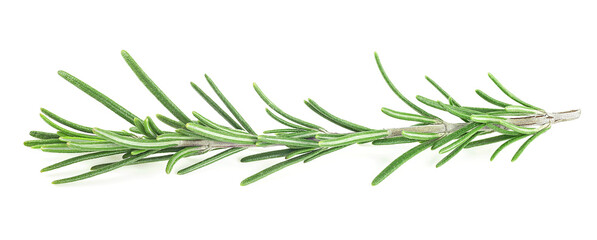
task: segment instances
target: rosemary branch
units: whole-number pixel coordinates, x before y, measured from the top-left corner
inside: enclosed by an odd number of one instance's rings
[[[417,100],[425,105],[449,113],[462,119],[463,123],[449,123],[421,108],[401,94],[389,78],[376,52],[375,59],[382,76],[390,88],[397,96],[417,113],[407,113],[382,107],[382,112],[390,117],[419,123],[407,127],[383,129],[372,129],[336,116],[311,99],[303,101],[307,107],[326,120],[351,131],[344,133],[331,133],[318,125],[305,121],[286,112],[272,102],[255,83],[254,89],[267,106],[266,113],[275,120],[289,128],[267,130],[258,135],[212,80],[205,74],[206,81],[231,114],[234,119],[194,82],[190,84],[200,95],[230,126],[222,125],[205,117],[197,112],[193,112],[194,120],[185,115],[149,77],[126,51],[122,51],[122,56],[142,83],[177,120],[158,114],[157,119],[175,130],[166,132],[157,126],[151,117],[140,118],[102,93],[75,77],[63,71],[58,72],[60,76],[132,124],[128,131],[118,131],[93,128],[71,122],[43,108],[41,118],[58,132],[54,133],[31,130],[30,135],[37,139],[24,142],[25,146],[48,152],[69,153],[84,153],[43,168],[42,172],[49,171],[87,160],[120,154],[124,160],[96,165],[89,172],[54,181],[55,185],[82,180],[115,170],[121,167],[163,161],[167,161],[166,172],[170,173],[180,159],[203,154],[212,151],[222,151],[180,170],[177,174],[186,174],[249,148],[279,146],[284,148],[243,157],[240,162],[250,162],[281,157],[285,159],[243,180],[240,185],[248,185],[284,168],[300,162],[307,162],[354,144],[370,143],[380,145],[418,143],[419,144],[398,157],[373,179],[372,185],[379,184],[403,164],[427,148],[438,149],[440,154],[448,153],[435,167],[442,166],[464,149],[496,143],[504,142],[491,156],[492,161],[502,149],[514,142],[528,137],[511,160],[516,160],[530,143],[557,123],[580,118],[580,110],[549,113],[522,100],[509,91],[490,73],[490,78],[504,94],[519,105],[511,104],[496,99],[479,90],[475,90],[480,97],[496,107],[492,108],[463,106],[458,103],[432,79],[426,76],[425,79],[447,99],[447,103],[417,96]],[[488,134],[496,135],[475,140],[480,136]]]

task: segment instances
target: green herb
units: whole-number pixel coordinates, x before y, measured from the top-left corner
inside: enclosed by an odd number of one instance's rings
[[[54,181],[55,184],[69,183],[86,179],[124,167],[154,162],[166,162],[166,172],[170,173],[180,159],[199,155],[212,151],[220,152],[183,168],[176,174],[186,174],[217,162],[249,148],[281,147],[281,149],[267,151],[243,157],[239,162],[249,162],[280,158],[278,162],[243,180],[240,185],[248,185],[285,168],[300,162],[306,163],[354,144],[388,145],[417,143],[418,145],[400,155],[376,176],[371,185],[378,185],[409,160],[426,149],[436,150],[441,147],[440,154],[449,152],[435,167],[440,167],[465,149],[506,141],[491,156],[492,161],[505,147],[530,135],[511,159],[515,161],[535,138],[549,130],[554,123],[575,119],[580,116],[580,109],[558,113],[547,113],[542,109],[529,104],[512,94],[490,73],[490,78],[505,95],[520,105],[509,104],[496,99],[479,90],[475,91],[479,96],[497,108],[462,106],[435,81],[425,75],[426,80],[447,99],[447,103],[417,95],[416,99],[425,105],[460,118],[463,123],[450,123],[428,112],[406,98],[390,80],[382,65],[378,55],[374,54],[378,69],[391,91],[416,113],[411,113],[382,108],[382,113],[394,118],[418,123],[404,127],[381,129],[370,128],[341,118],[322,107],[312,99],[304,101],[307,107],[326,120],[350,131],[337,133],[329,132],[320,126],[289,114],[276,105],[254,84],[254,90],[267,106],[266,114],[288,128],[267,129],[258,135],[239,112],[223,94],[212,79],[205,75],[207,82],[231,115],[222,108],[195,83],[190,83],[193,88],[231,127],[225,126],[196,111],[192,113],[198,120],[191,120],[149,77],[126,51],[122,51],[122,56],[138,78],[149,91],[176,119],[157,114],[157,119],[173,129],[163,131],[150,117],[140,118],[88,84],[63,71],[57,72],[60,76],[130,123],[127,131],[109,130],[77,124],[43,108],[40,118],[57,132],[32,131],[28,134],[35,139],[24,141],[25,146],[47,152],[81,154],[42,168],[42,173],[84,161],[116,155],[122,160],[101,163],[92,167],[89,172]],[[479,140],[474,139],[487,134],[495,134]]]

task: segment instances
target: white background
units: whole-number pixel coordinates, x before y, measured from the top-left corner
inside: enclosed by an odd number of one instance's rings
[[[210,4],[177,1],[101,2],[91,4],[86,1],[3,1],[0,5],[0,51],[2,122],[2,149],[0,233],[1,239],[120,239],[125,238],[284,239],[596,239],[596,163],[590,119],[595,119],[595,68],[597,64],[596,7],[589,1],[419,1],[415,3],[338,1],[300,1],[296,3],[245,1]],[[168,112],[148,93],[120,57],[120,49],[126,49],[166,93],[187,113],[196,110],[215,120],[221,120],[188,85],[191,80],[210,90],[201,75],[208,73],[256,130],[282,127],[265,115],[264,106],[250,86],[257,81],[270,98],[289,112],[335,130],[341,130],[311,113],[301,101],[310,97],[335,114],[373,128],[401,127],[410,123],[391,119],[378,110],[383,106],[404,111],[411,111],[390,92],[377,70],[372,52],[377,51],[394,83],[411,99],[418,93],[438,100],[442,98],[424,79],[424,74],[434,78],[462,104],[488,106],[473,93],[478,88],[506,100],[486,76],[490,71],[517,95],[552,112],[583,108],[580,120],[558,124],[531,144],[516,163],[508,161],[520,143],[505,150],[493,163],[488,160],[496,145],[465,151],[441,168],[434,168],[441,155],[428,151],[416,156],[376,188],[369,185],[374,176],[396,157],[412,146],[354,146],[304,165],[295,165],[249,186],[239,187],[240,180],[276,162],[239,163],[240,156],[258,152],[247,151],[185,176],[165,175],[163,163],[124,168],[86,181],[58,186],[49,183],[53,180],[81,173],[94,164],[115,159],[89,161],[43,174],[38,169],[63,159],[68,155],[44,153],[23,147],[29,130],[52,130],[38,118],[39,107],[44,107],[71,120],[96,127],[124,130],[128,124],[59,77],[55,71],[64,69],[107,94],[140,117]],[[203,158],[197,157],[181,160],[176,170]]]

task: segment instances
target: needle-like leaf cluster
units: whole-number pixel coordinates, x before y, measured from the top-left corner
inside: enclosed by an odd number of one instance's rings
[[[448,123],[423,109],[403,95],[388,77],[376,52],[375,59],[384,80],[397,97],[416,113],[409,113],[382,107],[383,113],[393,118],[415,122],[413,126],[390,129],[374,129],[349,121],[330,112],[311,99],[304,100],[305,105],[322,118],[349,131],[345,133],[333,133],[318,125],[304,120],[283,110],[265,95],[263,91],[254,83],[253,88],[266,105],[266,114],[286,128],[265,130],[261,135],[255,131],[209,76],[204,75],[208,85],[223,104],[223,108],[195,83],[191,83],[192,88],[222,117],[226,124],[221,124],[204,116],[198,112],[187,115],[163,92],[126,51],[122,51],[123,58],[141,82],[169,112],[175,119],[159,114],[155,118],[172,129],[166,130],[158,127],[151,116],[142,119],[97,90],[75,77],[63,71],[57,72],[60,76],[99,102],[132,125],[126,130],[109,130],[77,124],[65,119],[46,109],[41,109],[41,119],[55,129],[56,133],[33,131],[29,134],[36,139],[24,142],[26,146],[47,152],[64,153],[75,153],[79,155],[43,168],[42,172],[50,171],[83,161],[121,154],[121,160],[99,164],[82,174],[54,181],[55,184],[72,182],[82,180],[115,170],[121,167],[156,162],[166,162],[165,172],[169,173],[176,168],[180,159],[216,152],[212,155],[178,170],[176,174],[186,174],[252,147],[275,147],[275,149],[243,157],[240,161],[244,163],[279,158],[283,160],[241,181],[241,185],[247,185],[299,162],[307,163],[313,160],[351,145],[369,143],[376,145],[386,145],[416,143],[417,145],[399,156],[375,177],[372,184],[377,185],[414,156],[429,148],[445,155],[436,165],[442,166],[464,149],[502,142],[492,155],[491,161],[507,146],[517,141],[528,137],[511,160],[516,161],[530,142],[551,128],[551,122],[540,124],[518,124],[513,118],[535,118],[548,116],[545,111],[518,98],[503,86],[492,74],[488,76],[502,92],[517,104],[511,104],[495,99],[479,89],[475,92],[483,99],[496,107],[491,108],[462,106],[434,81],[428,77],[424,78],[446,98],[446,102],[434,100],[421,96],[416,96],[417,100],[424,105],[450,114],[462,119],[463,123],[456,124]]]

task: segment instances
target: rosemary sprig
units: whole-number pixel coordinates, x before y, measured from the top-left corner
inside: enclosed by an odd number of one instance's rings
[[[212,79],[205,75],[207,82],[229,112],[231,116],[200,88],[195,83],[191,83],[192,88],[232,127],[227,127],[207,118],[199,112],[192,112],[197,119],[193,121],[176,106],[164,92],[155,84],[126,51],[122,51],[122,57],[147,89],[176,119],[172,119],[160,114],[156,114],[157,119],[174,129],[168,131],[160,129],[151,117],[140,118],[94,88],[64,71],[58,71],[59,75],[130,123],[129,131],[117,131],[81,125],[65,119],[42,107],[41,118],[57,132],[32,131],[28,134],[37,139],[25,141],[24,146],[48,152],[81,154],[43,168],[42,173],[87,160],[122,154],[122,160],[98,164],[86,173],[54,181],[57,184],[79,181],[112,171],[124,166],[166,161],[166,173],[173,171],[179,159],[200,155],[212,151],[221,152],[176,171],[179,175],[186,174],[209,165],[247,149],[275,146],[283,148],[242,157],[241,162],[252,162],[268,159],[283,158],[279,162],[243,180],[240,185],[248,185],[285,168],[300,162],[306,163],[354,144],[372,143],[372,145],[384,145],[417,143],[419,144],[399,156],[377,175],[371,185],[379,184],[409,160],[426,149],[439,150],[439,154],[448,153],[435,167],[440,167],[465,149],[503,142],[490,157],[491,161],[506,147],[528,136],[511,160],[516,161],[532,141],[550,129],[553,124],[578,118],[581,110],[551,113],[521,100],[504,87],[492,74],[488,76],[506,96],[520,105],[506,103],[492,97],[480,90],[476,90],[477,95],[498,108],[462,106],[431,78],[425,76],[426,80],[447,99],[447,103],[417,95],[416,99],[425,105],[461,118],[463,123],[449,123],[421,108],[404,96],[390,80],[376,52],[374,56],[381,75],[392,92],[417,114],[382,108],[383,113],[393,118],[417,122],[413,125],[399,128],[373,129],[336,116],[311,99],[303,101],[313,112],[332,123],[351,131],[347,133],[331,133],[318,125],[301,119],[287,113],[276,105],[254,84],[254,90],[267,106],[266,113],[275,121],[289,128],[264,130],[262,134],[256,133],[216,85]],[[476,141],[479,136],[487,134],[492,135]]]

